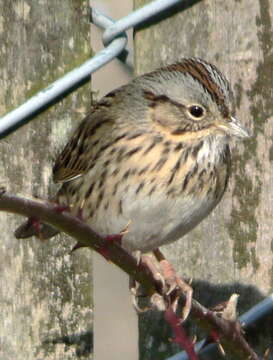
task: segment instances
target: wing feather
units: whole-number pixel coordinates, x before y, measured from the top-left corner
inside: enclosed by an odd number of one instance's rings
[[[107,134],[111,133],[111,128],[113,125],[114,120],[106,117],[104,111],[97,105],[92,111],[81,123],[56,160],[53,169],[53,180],[57,183],[61,183],[70,181],[85,174],[94,164],[97,159],[96,153],[103,145],[106,140]]]

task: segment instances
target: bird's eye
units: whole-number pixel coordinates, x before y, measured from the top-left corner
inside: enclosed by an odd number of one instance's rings
[[[204,114],[205,114],[205,110],[202,106],[198,105],[192,105],[188,108],[188,112],[191,117],[196,120],[201,120],[199,119],[203,118]]]

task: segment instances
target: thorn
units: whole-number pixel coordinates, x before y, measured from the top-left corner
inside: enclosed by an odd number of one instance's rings
[[[142,254],[140,250],[137,250],[133,252],[133,256],[136,258],[137,266],[139,266],[141,262],[141,258]]]
[[[132,221],[130,219],[124,229],[119,233],[122,235],[123,235],[129,232],[129,225],[130,225]]]
[[[197,341],[197,337],[195,334],[192,339],[192,343],[195,345]]]
[[[269,357],[271,352],[271,348],[269,348],[271,347],[267,348],[264,354],[263,359],[264,360],[269,360]]]
[[[221,354],[225,357],[226,355],[225,351],[223,347],[220,342],[219,340],[217,343],[217,345]]]
[[[227,303],[227,304],[223,311],[222,316],[223,319],[231,321],[236,321],[237,317],[237,306],[239,295],[235,293],[231,295],[231,296]]]

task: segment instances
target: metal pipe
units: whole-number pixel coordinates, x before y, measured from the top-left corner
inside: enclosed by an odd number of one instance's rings
[[[262,301],[254,306],[249,310],[245,313],[239,317],[239,321],[242,325],[243,329],[245,329],[266,315],[273,311],[273,294],[272,294],[266,298]],[[197,351],[199,355],[203,356],[202,359],[206,359],[206,355],[210,355],[208,359],[212,357],[212,352],[217,351],[217,348],[215,344],[210,344],[203,349],[199,352],[203,345],[205,340],[202,340],[195,345],[196,353]],[[166,359],[167,360],[187,360],[189,359],[186,353],[184,351]]]

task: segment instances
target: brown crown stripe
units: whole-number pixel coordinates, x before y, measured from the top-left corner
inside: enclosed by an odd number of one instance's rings
[[[228,117],[229,113],[228,109],[225,103],[225,97],[223,92],[221,88],[213,79],[210,72],[207,68],[209,65],[215,73],[216,71],[220,77],[223,77],[215,67],[208,63],[202,60],[196,59],[190,58],[192,59],[185,59],[180,62],[167,66],[155,71],[154,73],[160,71],[175,71],[184,73],[185,72],[189,73],[193,78],[200,82],[203,86],[209,93],[216,102],[220,111],[224,117]]]
[[[210,73],[207,68],[204,64],[208,64],[209,63],[204,63],[191,59],[184,61],[180,63],[174,64],[166,67],[166,70],[169,70],[183,72],[188,72],[194,78],[199,81],[215,100],[220,109],[223,114],[223,116],[227,116],[228,111],[225,105],[224,100],[224,95],[222,89],[213,81]],[[218,72],[215,67],[213,70]]]

